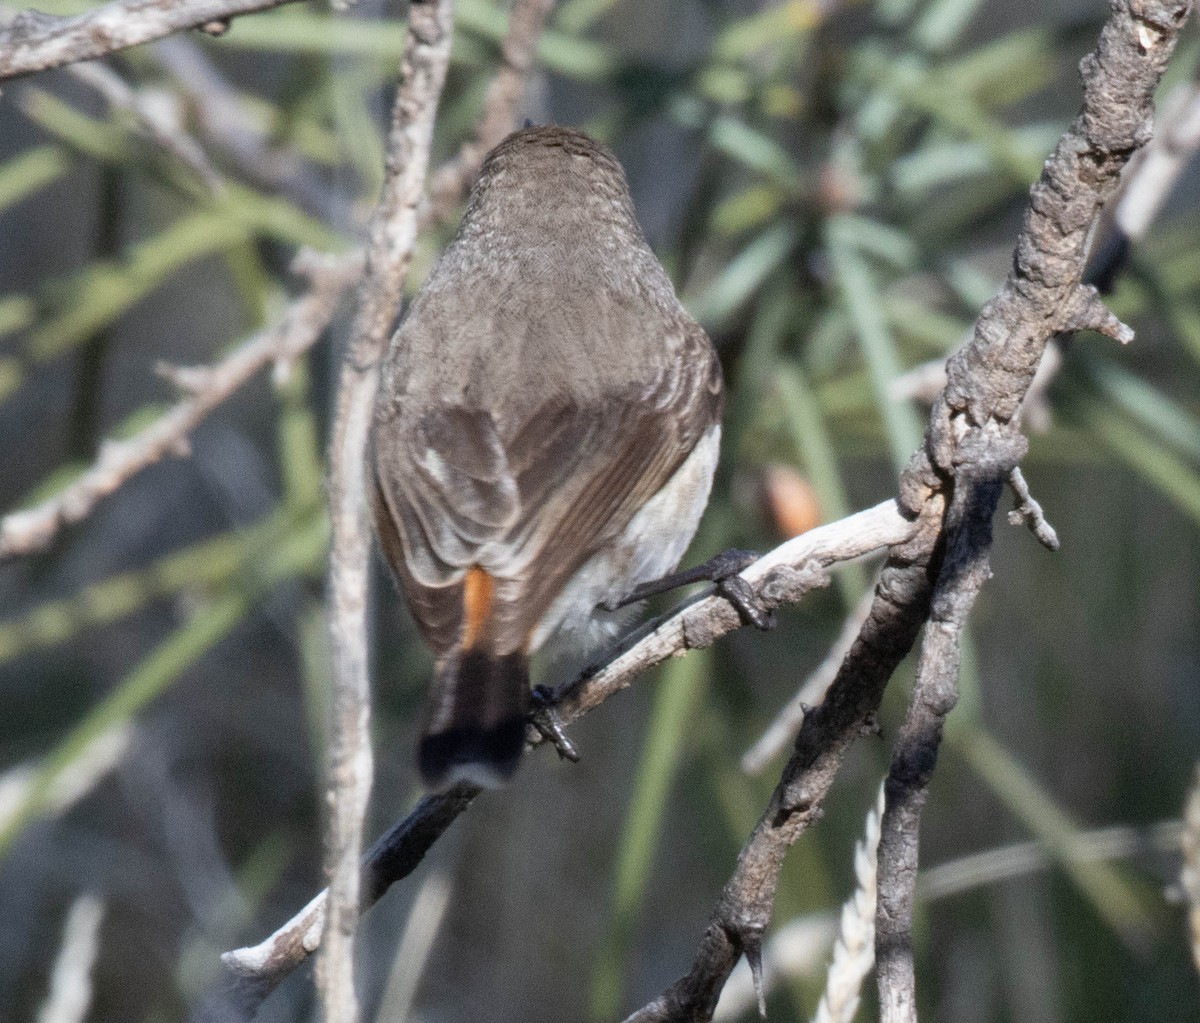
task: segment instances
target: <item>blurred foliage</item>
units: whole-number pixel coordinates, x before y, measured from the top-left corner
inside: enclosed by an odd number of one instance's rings
[[[1002,279],[1028,186],[1080,102],[1073,65],[1095,38],[1106,4],[985,5],[976,0],[668,0],[565,0],[542,39],[528,116],[584,126],[622,156],[652,243],[723,354],[728,390],[724,453],[713,502],[691,557],[779,541],[758,491],[770,465],[795,466],[807,480],[827,521],[892,494],[896,475],[920,440],[925,408],[891,393],[898,375],[953,350]],[[258,938],[300,906],[319,882],[318,786],[326,659],[320,606],[325,537],[323,442],[340,326],[271,394],[251,387],[197,433],[193,458],[148,469],[44,555],[4,567],[0,588],[0,916],[0,1003],[27,1017],[42,997],[64,910],[82,888],[110,898],[92,1020],[186,1020],[220,989],[215,953]],[[1200,1020],[1178,912],[1163,901],[1173,859],[1081,860],[1070,853],[1082,822],[1147,824],[1176,814],[1199,738],[1200,254],[1192,174],[1118,282],[1113,307],[1140,335],[1129,352],[1090,337],[1075,340],[1049,393],[1049,428],[1034,438],[1026,473],[1070,549],[1052,560],[1021,532],[1000,535],[996,584],[985,593],[922,839],[927,864],[1031,835],[1053,855],[1056,869],[922,907],[918,987],[930,1020]],[[403,41],[402,13],[364,1],[342,14],[304,3],[237,20],[223,37],[173,40],[223,84],[216,92],[162,46],[130,51],[112,62],[147,102],[195,139],[221,177],[218,189],[64,71],[13,84],[0,105],[0,431],[10,452],[4,506],[19,508],[66,485],[109,436],[150,420],[169,398],[150,378],[155,360],[208,362],[273,317],[291,288],[285,266],[299,245],[337,251],[357,242],[381,178],[383,125]],[[871,579],[855,564],[768,637],[744,636],[675,663],[584,723],[584,767],[528,763],[518,784],[453,831],[433,855],[457,880],[418,1002],[420,1019],[456,1019],[488,1003],[486,1018],[615,1020],[678,975],[773,780],[741,776],[737,759],[816,663]],[[819,826],[793,849],[778,896],[777,922],[836,909],[851,883],[850,849],[888,758],[882,742],[855,752]],[[378,825],[401,815],[414,792],[409,750],[429,661],[388,595],[379,603]],[[444,160],[471,134],[508,20],[493,0],[457,0],[457,35],[434,150]],[[406,967],[390,962],[412,893],[394,892],[371,914],[363,954],[367,1005]],[[770,1001],[771,1019],[807,1019],[821,990],[824,955],[795,966]],[[268,1002],[264,1019],[308,1019],[313,1007],[301,976]],[[1163,91],[1194,77],[1200,50],[1193,32],[1180,48]],[[453,227],[421,239],[412,289]],[[889,690],[885,731],[903,714],[904,671]],[[78,0],[45,0],[53,14],[86,9]]]

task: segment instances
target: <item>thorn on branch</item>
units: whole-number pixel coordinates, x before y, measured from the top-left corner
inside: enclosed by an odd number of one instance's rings
[[[767,1017],[762,952],[762,940],[760,934],[741,935],[744,955],[750,968],[759,1014],[764,1021]]]
[[[202,393],[210,387],[212,379],[212,371],[211,367],[195,366],[187,367],[174,365],[164,361],[160,361],[155,364],[154,371],[157,375],[166,380],[181,392],[190,396],[194,396]]]
[[[1051,551],[1059,551],[1061,544],[1056,532],[1050,523],[1046,520],[1042,507],[1033,497],[1020,469],[1014,468],[1008,478],[1009,485],[1013,492],[1016,502],[1014,509],[1009,512],[1008,520],[1011,525],[1025,524],[1039,541]]]
[[[199,26],[200,30],[207,35],[214,37],[219,37],[225,34],[229,29],[231,22],[231,18],[222,18],[209,21]]]
[[[1124,345],[1130,343],[1134,338],[1134,331],[1120,320],[1108,309],[1096,288],[1091,285],[1080,285],[1069,299],[1062,313],[1060,329],[1065,332],[1073,332],[1090,329],[1109,337]]]
[[[277,388],[283,388],[290,379],[296,363],[296,357],[290,355],[281,355],[275,359],[272,365],[271,376],[272,385]]]

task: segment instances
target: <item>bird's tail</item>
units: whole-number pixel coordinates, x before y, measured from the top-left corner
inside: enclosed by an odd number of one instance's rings
[[[430,718],[420,742],[418,759],[421,776],[428,789],[440,791],[461,780],[488,788],[494,788],[506,783],[515,771],[523,749],[526,717],[529,707],[529,664],[525,652],[494,655],[477,648],[455,651],[438,664],[434,679]]]

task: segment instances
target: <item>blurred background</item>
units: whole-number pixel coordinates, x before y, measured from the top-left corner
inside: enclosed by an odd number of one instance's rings
[[[768,549],[790,534],[894,495],[897,472],[918,444],[938,366],[1004,279],[1029,184],[1081,103],[1076,67],[1108,12],[1103,0],[984,4],[976,0],[564,0],[551,16],[523,114],[590,130],[622,158],[648,238],[722,354],[729,391],[721,472],[689,564],[728,546]],[[222,1019],[220,951],[261,940],[322,887],[319,796],[328,664],[322,605],[327,536],[323,481],[330,400],[350,310],[346,302],[330,331],[283,379],[260,373],[194,432],[190,457],[165,460],[135,477],[44,552],[0,565],[0,1020],[35,1019],[66,932],[76,963],[93,951],[91,1021]],[[1200,221],[1193,166],[1114,278],[1113,308],[1139,335],[1128,349],[1092,334],[1075,339],[1030,404],[1027,477],[1064,543],[1056,555],[998,517],[994,570],[973,618],[962,688],[923,822],[916,943],[921,1018],[931,1021],[1200,1021],[1200,988],[1179,896],[1179,821],[1200,745]],[[308,2],[237,20],[220,39],[191,34],[126,52],[109,64],[194,150],[167,149],[93,83],[63,69],[9,84],[0,100],[0,505],[8,512],[55,493],[95,457],[104,438],[134,433],[178,398],[155,364],[210,364],[274,317],[306,285],[287,272],[298,246],[341,252],[358,240],[381,181],[382,135],[403,41],[404,4],[363,0],[342,14]],[[359,980],[367,1020],[620,1020],[685,970],[712,906],[779,773],[779,751],[747,773],[742,758],[825,656],[872,580],[874,565],[851,565],[764,635],[746,631],[651,675],[573,728],[581,765],[538,751],[509,790],[486,795],[365,919]],[[877,791],[912,675],[907,665],[889,687],[881,740],[863,739],[844,767],[821,820],[792,850],[778,895],[769,1019],[808,1020],[823,988],[835,913],[854,889],[853,847]],[[401,818],[417,796],[412,750],[430,663],[378,563],[374,624],[376,781],[368,835]],[[498,58],[507,13],[492,0],[458,0],[453,59],[435,139],[435,166],[470,136]],[[311,968],[300,969],[263,1006],[264,1021],[314,1019]],[[1185,30],[1161,97],[1193,106],[1200,38]],[[755,1018],[745,979],[735,975],[720,1018]],[[424,236],[409,283],[415,290],[453,224]],[[858,1018],[875,1018],[872,981]]]

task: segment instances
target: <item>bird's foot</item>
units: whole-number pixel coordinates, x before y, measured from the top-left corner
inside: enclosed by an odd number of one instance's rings
[[[554,746],[560,758],[574,762],[578,762],[580,758],[577,748],[567,736],[560,716],[557,710],[557,703],[553,690],[543,684],[533,687],[531,695],[533,704],[529,714],[529,721],[539,733]]]

